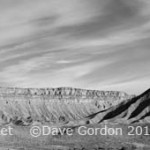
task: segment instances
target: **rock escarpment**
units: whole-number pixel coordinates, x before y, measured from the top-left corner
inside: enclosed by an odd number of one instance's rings
[[[81,102],[83,98],[90,99],[92,98],[97,99],[97,98],[101,100],[109,100],[113,99],[118,100],[123,100],[131,97],[131,96],[124,92],[114,91],[107,91],[89,90],[81,89],[66,87],[61,87],[59,88],[46,88],[42,89],[34,88],[0,88],[0,96],[4,95],[11,96],[42,96],[40,97],[48,96],[52,98],[82,98],[81,100]]]
[[[48,123],[63,123],[67,122],[71,120],[76,120],[81,119],[98,112],[101,110],[104,110],[116,105],[121,102],[130,98],[133,97],[123,92],[103,91],[88,90],[71,88],[55,88],[39,89],[31,88],[33,89],[13,88],[0,88],[0,120],[0,124],[9,123],[13,123],[19,125],[28,125],[36,121],[43,123],[47,122]]]

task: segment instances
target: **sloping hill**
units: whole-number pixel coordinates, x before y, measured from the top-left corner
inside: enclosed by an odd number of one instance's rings
[[[103,91],[88,90],[71,88],[55,88],[39,89],[35,89],[7,88],[0,88],[0,103],[1,101],[0,110],[0,124],[11,123],[18,125],[28,125],[34,122],[49,123],[64,123],[75,120],[79,120],[87,117],[98,112],[109,108],[116,105],[121,102],[130,98],[133,97],[123,92]]]
[[[89,123],[93,124],[94,123],[100,123],[104,121],[109,121],[125,123],[145,122],[150,122],[150,89],[148,90],[142,94],[136,97],[129,99],[126,101],[124,101],[117,105],[107,109],[108,110],[103,111],[91,116],[89,116]]]

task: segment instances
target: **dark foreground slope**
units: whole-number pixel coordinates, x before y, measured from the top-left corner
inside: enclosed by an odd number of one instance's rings
[[[150,89],[148,90],[142,94],[138,96],[127,100],[122,102],[117,105],[107,109],[102,112],[97,113],[94,115],[89,116],[89,123],[93,124],[94,123],[100,123],[105,121],[106,122],[111,122],[126,123],[128,124],[142,122],[140,123],[145,123],[150,122]]]

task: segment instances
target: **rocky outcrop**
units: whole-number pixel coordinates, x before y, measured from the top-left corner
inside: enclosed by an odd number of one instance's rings
[[[110,122],[127,123],[129,123],[128,124],[141,122],[142,123],[149,123],[150,121],[150,89],[148,90],[142,94],[138,96],[133,98],[126,101],[124,101],[115,106],[112,107],[102,112],[97,113],[92,115],[93,116],[89,116],[89,118],[88,122],[92,124],[95,124],[100,123],[105,121]]]
[[[132,97],[134,97],[122,92],[104,91],[88,90],[72,88],[57,88],[37,89],[33,88],[29,89],[15,88],[0,88],[0,99],[1,103],[0,108],[0,118],[1,124],[5,123],[9,123],[11,122],[18,125],[27,125],[32,123],[36,121],[43,123],[47,122],[48,123],[65,123],[72,120],[77,120],[81,119],[98,112],[101,110],[104,110],[116,105],[119,103]]]
[[[81,89],[65,87],[60,87],[62,88],[47,88],[43,89],[31,88],[0,88],[0,96],[6,95],[7,96],[33,96],[31,97],[38,96],[42,97],[47,96],[53,98],[80,98],[93,99],[108,100],[113,99],[118,100],[122,100],[130,98],[131,96],[124,92],[112,91],[107,91],[89,90]]]

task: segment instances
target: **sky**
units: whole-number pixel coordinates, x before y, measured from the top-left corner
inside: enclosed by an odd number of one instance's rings
[[[0,0],[0,87],[14,87],[31,88],[72,87],[89,89],[102,90],[124,91],[131,94],[139,94],[150,88],[150,4],[149,0],[12,0]]]

